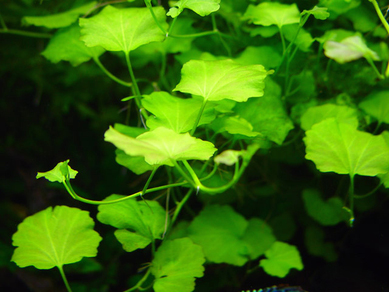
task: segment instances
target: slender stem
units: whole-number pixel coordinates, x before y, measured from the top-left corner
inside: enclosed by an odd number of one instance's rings
[[[5,22],[0,12],[0,23],[2,27],[4,30],[8,30],[8,27],[7,27]]]
[[[374,5],[375,11],[376,9],[377,14],[386,30],[388,33],[389,35],[389,25],[384,16],[382,13],[382,12],[376,0],[368,0]]]
[[[72,291],[68,282],[62,266],[58,266],[58,268],[60,272],[62,278],[68,292],[72,292]]]
[[[174,225],[175,222],[180,212],[180,211],[185,204],[187,200],[188,200],[191,195],[193,191],[193,189],[190,189],[185,196],[177,205],[171,222],[171,226]]]
[[[132,87],[132,83],[127,82],[120,79],[115,76],[106,69],[100,61],[98,57],[94,57],[93,59],[95,62],[104,73],[110,78],[116,82],[124,86],[128,87]]]
[[[380,79],[384,79],[384,76],[382,76],[375,65],[373,61],[370,57],[365,57],[365,58],[373,69],[374,71]]]
[[[152,3],[146,0],[144,0],[144,1],[152,16],[155,22],[159,28],[164,34],[167,38],[168,34],[166,31],[159,22],[153,10],[153,8],[151,4]]]
[[[130,292],[135,290],[141,287],[141,286],[147,279],[150,274],[151,270],[150,268],[149,268],[141,279],[142,280],[139,280],[137,284],[129,289],[124,291],[125,292]]]
[[[366,194],[362,195],[355,195],[354,193],[354,198],[357,199],[362,199],[367,197],[373,194],[380,188],[383,183],[382,181],[381,183],[377,185],[374,189]]]
[[[170,34],[178,18],[178,16],[174,18],[169,28],[167,34],[166,32],[166,37],[170,36]]]
[[[154,176],[158,168],[159,167],[155,167],[152,171],[142,191],[142,192],[141,196],[146,193],[147,190],[150,183],[151,183],[152,179]]]
[[[175,160],[172,160],[172,162],[176,168],[187,182],[188,182],[195,188],[197,188],[198,184],[195,183],[182,168]],[[196,177],[197,179],[197,176]]]
[[[200,109],[197,116],[194,124],[191,130],[190,134],[193,136],[193,135],[196,130],[199,123],[204,110],[206,105],[207,101],[208,100],[204,99]]]
[[[118,199],[106,201],[100,201],[87,199],[80,196],[76,194],[71,185],[69,180],[67,180],[63,183],[66,189],[73,199],[86,203],[94,205],[99,205],[116,203],[119,202],[142,195],[143,194],[154,192],[174,187],[183,186],[188,184],[188,182],[183,182],[171,184],[166,185],[148,189],[145,192],[141,191],[135,193]]]
[[[12,29],[8,29],[8,28],[6,29],[0,29],[0,33],[11,34],[19,35],[28,37],[43,38],[50,38],[53,36],[50,34],[46,33],[32,32],[20,30]]]
[[[139,109],[142,108],[140,100],[140,96],[141,96],[140,92],[135,76],[133,72],[132,66],[130,60],[129,52],[125,52],[125,57],[127,65],[132,82],[132,87],[134,92],[135,98],[136,103]]]
[[[352,228],[355,219],[354,214],[354,175],[350,174],[350,180],[349,197],[349,208],[348,212],[350,213],[350,216],[349,223]]]
[[[229,57],[233,56],[232,55],[230,47],[227,44],[222,37],[222,36],[219,32],[218,28],[217,27],[215,15],[213,12],[211,15],[213,30],[213,31],[217,32],[217,33],[219,37],[220,41],[226,50]]]

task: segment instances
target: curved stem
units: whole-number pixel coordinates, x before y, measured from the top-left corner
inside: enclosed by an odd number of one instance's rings
[[[22,36],[40,38],[50,38],[53,36],[50,34],[46,33],[32,32],[20,30],[12,29],[8,29],[8,28],[6,29],[0,29],[0,33],[9,34],[21,35]]]
[[[171,224],[170,226],[174,225],[174,223],[176,220],[180,212],[180,211],[184,205],[191,195],[193,191],[193,189],[190,189],[185,196],[177,205],[172,219]]]
[[[153,8],[151,4],[152,3],[146,0],[144,0],[144,1],[152,16],[155,22],[159,28],[165,35],[167,38],[168,34],[166,31],[159,22],[153,10]]]
[[[381,22],[385,28],[389,35],[389,25],[381,11],[381,10],[376,0],[369,0],[373,5],[379,18],[380,18]]]
[[[116,82],[124,86],[128,87],[132,87],[132,83],[127,82],[120,79],[115,76],[106,69],[100,61],[98,57],[94,57],[93,59],[95,62],[104,73],[110,78]]]
[[[145,274],[141,279],[142,280],[139,280],[137,284],[129,289],[124,291],[125,292],[130,292],[135,290],[141,287],[141,286],[147,279],[150,274],[151,270],[150,268],[148,269],[147,270]]]
[[[136,103],[139,109],[142,108],[140,101],[140,96],[141,96],[140,92],[135,76],[133,72],[132,66],[130,60],[129,52],[125,52],[125,57],[127,65],[132,82],[133,86],[132,86],[134,93]]]
[[[370,57],[366,57],[368,58],[365,57],[365,58],[368,62],[373,69],[376,74],[377,74],[378,78],[383,79],[384,79],[384,76],[380,74],[379,70],[378,70],[373,61]]]
[[[60,272],[62,278],[68,292],[72,292],[72,291],[68,282],[62,266],[58,266],[58,268]]]
[[[382,181],[381,183],[377,185],[374,189],[366,194],[362,195],[354,195],[354,198],[357,199],[362,199],[367,197],[371,195],[377,191],[381,186],[383,183]]]

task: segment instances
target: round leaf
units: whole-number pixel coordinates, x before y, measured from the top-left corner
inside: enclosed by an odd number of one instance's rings
[[[380,122],[386,123],[389,124],[389,91],[387,90],[385,91],[381,91],[375,92],[371,94],[363,101],[359,104],[359,107],[365,111],[367,113],[375,118]]]
[[[79,261],[84,257],[93,257],[97,255],[97,247],[102,239],[97,232],[93,230],[94,224],[93,219],[89,217],[89,212],[78,209],[65,206],[56,206],[54,209],[50,207],[44,210],[26,218],[18,227],[18,231],[13,235],[13,245],[17,247],[15,250],[11,260],[15,262],[19,267],[33,266],[39,269],[50,269],[56,266],[61,267],[65,264],[71,264]]]

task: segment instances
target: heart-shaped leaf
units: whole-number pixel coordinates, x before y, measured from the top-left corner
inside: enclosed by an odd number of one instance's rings
[[[92,10],[94,6],[98,3],[94,1],[88,3],[84,5],[61,13],[44,16],[27,16],[23,17],[22,22],[28,25],[43,26],[49,28],[60,28],[68,26],[77,21],[80,15],[84,14]]]
[[[201,247],[195,244],[188,238],[180,238],[173,240],[165,240],[158,249],[152,262],[151,272],[155,277],[156,279],[153,286],[155,292],[170,292],[174,291],[187,292],[193,291],[195,286],[195,277],[199,278],[203,276],[204,269],[203,265],[205,260]]]
[[[74,263],[79,261],[84,257],[95,257],[97,254],[97,247],[102,239],[97,232],[93,230],[94,224],[93,219],[89,217],[89,212],[78,209],[65,206],[57,206],[53,208],[51,207],[26,218],[18,227],[18,231],[13,236],[13,245],[17,247],[15,250],[11,260],[15,262],[19,267],[24,267],[32,265],[38,269],[50,269],[56,266],[60,268],[64,265]]]
[[[89,47],[100,46],[109,51],[122,51],[126,53],[135,49],[142,45],[156,41],[163,41],[165,36],[155,22],[148,8],[125,8],[119,9],[108,5],[99,14],[87,19],[80,19],[81,33],[81,39]],[[161,6],[152,8],[157,19],[163,26],[167,26],[165,16],[165,11]]]
[[[272,245],[270,249],[265,252],[266,259],[261,260],[259,265],[270,275],[279,277],[283,278],[289,273],[290,269],[294,268],[298,270],[303,270],[303,264],[299,252],[295,246],[285,243],[277,241]]]
[[[148,245],[155,239],[161,239],[165,228],[165,211],[157,201],[144,200],[138,202],[135,198],[112,204],[105,204],[98,207],[99,212],[97,215],[97,219],[101,222],[112,226],[119,229],[114,233],[119,242],[123,245],[123,249],[130,252],[140,248],[144,248]],[[112,200],[124,197],[120,195],[111,195],[104,200]]]
[[[85,43],[80,40],[80,28],[78,23],[67,28],[62,29],[55,33],[55,35],[51,38],[49,43],[46,48],[42,53],[42,55],[53,63],[57,63],[62,60],[70,62],[73,66],[77,66],[82,63],[88,61],[92,58],[96,58],[105,52],[105,49],[99,46],[93,47],[91,48],[86,46]]]
[[[163,165],[174,166],[172,161],[196,159],[199,160],[208,160],[216,150],[212,143],[195,138],[189,135],[189,133],[179,134],[168,128],[160,127],[140,135],[138,137],[134,138],[127,136],[110,127],[105,134],[105,141],[111,142],[118,148],[122,150],[127,154],[133,156],[143,156],[146,162],[152,165]]]
[[[268,74],[262,65],[251,65],[243,66],[231,60],[218,60],[214,61],[192,60],[184,64],[182,71],[182,78],[180,82],[174,90],[201,96],[208,101],[216,101],[226,99],[234,100],[242,103],[251,97],[258,97],[263,95],[264,82],[263,81]]]
[[[348,174],[352,177],[357,174],[368,176],[374,176],[388,172],[389,168],[389,147],[386,143],[382,135],[375,136],[369,133],[358,131],[354,126],[344,123],[339,123],[335,118],[330,118],[312,126],[311,130],[307,131],[304,140],[306,147],[306,159],[313,161],[321,172],[335,172],[339,174]]]
[[[217,11],[220,7],[219,2],[220,4],[220,0],[181,0],[176,2],[172,8],[168,11],[167,15],[172,17],[173,18],[177,17],[185,8],[189,9],[201,16],[205,16],[208,15],[213,12]]]

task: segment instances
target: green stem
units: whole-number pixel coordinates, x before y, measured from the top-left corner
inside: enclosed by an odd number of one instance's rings
[[[151,183],[152,179],[154,176],[158,168],[159,167],[155,167],[152,171],[142,191],[142,194],[139,196],[141,196],[146,193],[147,190],[150,183]]]
[[[190,135],[194,136],[192,135],[194,134],[196,130],[202,115],[206,105],[207,101],[208,100],[204,99],[200,109],[197,116],[194,124],[191,130]]]
[[[139,280],[137,284],[129,289],[124,291],[125,292],[130,292],[135,290],[141,287],[141,286],[147,279],[150,274],[151,270],[150,268],[148,269],[147,270],[145,274],[141,279],[142,280]]]
[[[119,202],[124,201],[131,198],[143,195],[147,193],[155,192],[158,191],[174,187],[183,186],[188,184],[188,182],[183,182],[166,185],[148,189],[147,190],[143,192],[143,190],[127,196],[118,199],[106,201],[100,201],[87,199],[80,196],[76,194],[71,185],[69,180],[65,180],[64,183],[63,183],[66,189],[73,199],[89,204],[96,205],[110,204]]]
[[[217,33],[219,37],[220,41],[226,50],[227,52],[227,54],[230,58],[232,55],[231,50],[229,46],[227,44],[222,37],[222,36],[219,32],[218,28],[217,27],[215,15],[213,12],[211,15],[213,30],[213,31],[217,32]]]
[[[0,29],[0,33],[11,34],[19,35],[28,37],[43,38],[51,38],[52,36],[51,34],[45,33],[31,32],[19,30],[14,29],[10,29],[6,28],[8,29]]]
[[[104,73],[110,78],[116,82],[124,86],[128,87],[132,87],[132,83],[127,82],[120,79],[115,76],[106,69],[100,61],[98,57],[94,57],[93,59],[95,62]]]
[[[385,28],[389,35],[389,25],[384,16],[382,13],[382,12],[376,0],[369,0],[374,6],[375,9],[379,18],[380,18],[381,22]]]
[[[167,38],[168,34],[166,31],[159,22],[153,10],[153,8],[151,4],[151,3],[146,0],[144,0],[144,1],[152,16],[155,22],[159,28],[164,34]]]
[[[198,185],[196,184],[195,183],[182,168],[178,163],[177,161],[173,160],[172,161],[172,162],[176,168],[187,182],[188,182],[195,188],[197,188]]]
[[[180,211],[185,204],[187,200],[188,200],[191,195],[193,191],[193,189],[190,189],[185,196],[177,205],[173,216],[172,219],[170,226],[173,226],[180,212]]]
[[[378,78],[383,79],[384,79],[384,76],[381,75],[379,71],[375,65],[373,61],[370,57],[366,57],[368,58],[365,57],[365,58],[368,62],[373,69],[376,74],[377,74]]]
[[[355,195],[354,193],[354,198],[357,199],[362,199],[367,197],[373,194],[380,188],[383,183],[382,181],[381,183],[377,185],[374,189],[366,194],[362,195]]]
[[[132,82],[133,86],[132,87],[134,92],[135,98],[136,103],[139,109],[142,108],[140,100],[141,95],[140,92],[132,67],[130,60],[129,52],[125,52],[125,57],[127,65]]]
[[[5,22],[0,12],[0,23],[4,30],[8,30],[8,27],[7,27]]]
[[[170,34],[175,24],[177,19],[178,19],[178,16],[174,18],[169,28],[167,34],[166,32],[166,37],[170,36]]]
[[[62,278],[68,292],[72,292],[72,291],[68,282],[62,266],[58,266],[58,268],[60,272]]]
[[[354,175],[350,174],[350,179],[349,196],[349,208],[344,208],[349,212],[350,216],[349,223],[352,228],[355,219],[354,214]]]

